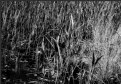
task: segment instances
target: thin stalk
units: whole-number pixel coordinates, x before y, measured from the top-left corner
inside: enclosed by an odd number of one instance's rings
[[[15,72],[18,72],[18,57],[16,57],[15,66]]]
[[[38,71],[38,47],[37,45],[36,52],[36,58],[35,56],[36,60],[36,71]]]

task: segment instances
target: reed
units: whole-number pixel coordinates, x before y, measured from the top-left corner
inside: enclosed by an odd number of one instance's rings
[[[2,69],[11,70],[16,74],[25,70],[22,69],[26,69],[27,82],[22,79],[14,79],[14,82],[19,83],[17,82],[26,84],[31,83],[46,84],[50,83],[61,84],[114,84],[120,84],[121,80],[120,73],[121,75],[121,15],[121,1],[29,1],[2,1],[2,9],[1,13],[2,17],[1,22],[2,20],[2,40],[1,45],[2,43]],[[13,83],[13,81],[10,81],[10,78],[7,79],[7,75],[2,73],[4,83]],[[21,66],[20,62],[26,62],[26,64]],[[33,78],[29,75],[32,74]],[[19,68],[22,67],[24,68]]]

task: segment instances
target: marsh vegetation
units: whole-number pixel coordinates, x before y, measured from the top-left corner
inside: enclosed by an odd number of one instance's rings
[[[2,5],[1,16],[2,14],[1,22],[2,26],[1,35],[2,40],[1,45],[2,57],[2,84],[121,84],[121,1],[2,1]]]

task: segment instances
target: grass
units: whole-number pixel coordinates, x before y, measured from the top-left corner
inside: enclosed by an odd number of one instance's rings
[[[18,83],[26,84],[30,83],[37,84],[46,84],[50,83],[55,84],[85,84],[120,84],[121,80],[121,57],[120,59],[121,53],[121,2],[119,1],[52,1],[11,1],[5,2],[7,1],[2,1],[2,33],[2,70],[6,69],[6,72],[2,71],[2,83],[14,83],[11,81]],[[32,77],[26,75],[18,76],[19,82],[17,82],[17,78],[13,79],[9,78],[6,74],[8,70],[12,71],[16,74],[22,74],[22,70],[27,71],[26,74],[32,74]],[[27,76],[27,80],[23,81],[22,77],[24,77]],[[12,63],[15,65],[8,65]],[[10,62],[9,64],[8,59]]]

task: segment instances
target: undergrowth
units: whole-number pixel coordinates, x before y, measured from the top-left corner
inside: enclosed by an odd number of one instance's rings
[[[1,34],[2,40],[1,44],[2,58],[2,84],[121,84],[121,1],[2,1],[2,8],[1,12],[2,18],[1,17],[2,31],[2,36]]]

